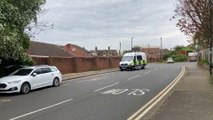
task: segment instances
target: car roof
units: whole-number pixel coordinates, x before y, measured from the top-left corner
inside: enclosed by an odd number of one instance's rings
[[[38,68],[51,67],[47,65],[38,65],[36,66],[30,66],[22,68],[23,69],[34,69]],[[52,67],[53,67],[53,66],[52,65]]]

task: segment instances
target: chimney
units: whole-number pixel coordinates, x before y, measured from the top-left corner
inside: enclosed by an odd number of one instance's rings
[[[108,50],[110,50],[110,46],[108,46]]]
[[[96,52],[98,49],[96,45],[95,50]]]

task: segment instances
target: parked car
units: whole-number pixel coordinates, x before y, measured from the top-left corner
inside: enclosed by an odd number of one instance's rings
[[[195,57],[190,57],[189,61],[192,62],[196,62],[197,60],[197,58]]]
[[[167,58],[167,63],[174,63],[174,60],[170,57],[171,58]]]
[[[0,93],[12,93],[19,92],[25,94],[31,91],[32,90],[48,86],[59,86],[62,80],[61,72],[54,66],[49,66],[45,65],[43,66],[36,66],[21,68],[14,72],[8,76],[1,78],[0,79]]]

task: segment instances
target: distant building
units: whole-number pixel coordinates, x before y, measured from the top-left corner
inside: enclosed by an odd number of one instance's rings
[[[137,46],[136,46],[132,48],[132,51],[135,52],[140,52],[141,51],[141,47]]]
[[[147,56],[149,62],[159,62],[161,59],[161,54],[160,56],[161,52],[160,54],[160,48],[156,47],[148,47],[146,48],[142,48],[142,52],[146,52],[145,53]]]
[[[63,49],[76,57],[85,57],[90,56],[88,51],[85,49],[77,45],[71,44],[66,44],[65,46],[61,46],[62,49],[63,47]]]
[[[57,45],[45,43],[33,41],[30,41],[30,45],[28,51],[27,49],[27,53],[31,56],[38,56],[40,57],[45,56],[60,57],[73,57],[74,55],[68,52],[61,48]]]
[[[95,46],[95,50],[93,50],[89,51],[91,56],[118,56],[118,54],[117,50],[111,50],[109,46],[107,50],[98,50],[97,46],[96,48]]]
[[[162,53],[165,54],[169,52],[170,50],[169,51],[166,47],[166,49],[162,49]]]

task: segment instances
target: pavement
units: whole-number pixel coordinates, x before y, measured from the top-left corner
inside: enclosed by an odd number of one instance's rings
[[[213,120],[213,85],[210,80],[209,77],[208,72],[206,71],[194,64],[195,65],[189,65],[185,67],[187,71],[185,75],[182,79],[181,82],[178,87],[176,87],[174,91],[171,95],[157,111],[151,118],[150,120]]]
[[[107,69],[94,71],[90,71],[77,73],[73,73],[63,74],[62,77],[63,81],[72,79],[79,78],[87,76],[91,76],[94,75],[107,73],[114,72],[120,70],[117,68],[113,68],[111,69]]]

